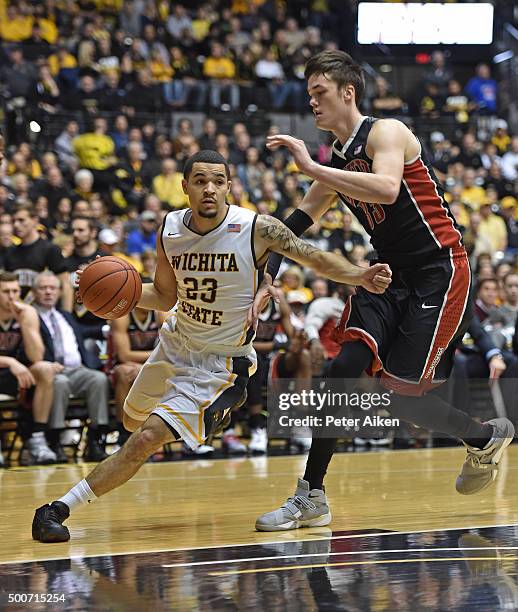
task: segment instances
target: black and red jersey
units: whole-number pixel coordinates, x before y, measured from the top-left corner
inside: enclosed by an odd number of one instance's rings
[[[386,262],[397,268],[404,268],[417,266],[433,258],[449,256],[451,248],[462,247],[462,235],[444,198],[444,192],[425,154],[421,152],[417,158],[405,163],[403,176],[399,193],[396,202],[390,205],[361,202],[338,192],[340,198],[357,218],[370,236],[372,245],[377,252],[379,261]],[[371,129],[377,119],[366,116],[356,127],[348,141],[343,145],[337,140],[333,143],[331,165],[338,169],[361,172],[372,172],[372,160],[366,155],[366,142]]]
[[[161,325],[157,319],[155,311],[149,310],[146,317],[142,322],[135,314],[134,311],[130,312],[130,320],[128,328],[128,334],[130,342],[130,347],[132,351],[152,351],[157,343],[159,330]]]
[[[22,333],[20,326],[16,319],[12,319],[7,321],[0,321],[0,356],[11,357],[18,358],[21,353],[23,353],[23,348],[22,344],[23,340]]]

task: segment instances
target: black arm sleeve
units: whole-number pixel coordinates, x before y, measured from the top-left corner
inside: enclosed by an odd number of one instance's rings
[[[284,225],[290,229],[297,237],[302,235],[313,223],[313,219],[303,211],[297,208],[292,214],[283,221]],[[283,255],[273,252],[269,255],[267,268],[266,272],[270,274],[273,280],[276,276],[279,270],[283,257]]]

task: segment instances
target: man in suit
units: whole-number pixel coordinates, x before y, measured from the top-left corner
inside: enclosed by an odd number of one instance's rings
[[[516,412],[515,405],[518,394],[518,356],[505,348],[500,349],[495,343],[490,333],[486,331],[476,316],[471,323],[460,347],[455,356],[454,367],[455,405],[460,409],[469,412],[470,397],[468,379],[477,379],[501,380],[501,386],[502,394],[509,418],[514,422],[516,421]]]
[[[53,272],[45,271],[36,276],[34,287],[35,305],[40,315],[42,335],[46,350],[46,357],[49,361],[63,364],[63,370],[54,377],[54,400],[50,418],[48,434],[52,448],[60,460],[67,461],[60,442],[60,430],[65,427],[65,417],[70,394],[86,399],[90,422],[88,430],[88,443],[85,459],[91,461],[100,461],[106,457],[104,438],[108,423],[109,383],[106,375],[90,367],[90,358],[85,348],[80,330],[71,314],[56,308],[61,292],[60,280]]]

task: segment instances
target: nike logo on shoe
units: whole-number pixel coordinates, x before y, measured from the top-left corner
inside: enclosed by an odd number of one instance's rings
[[[168,233],[168,236],[178,236],[181,234],[179,233]]]
[[[423,303],[421,307],[424,309],[435,308],[439,307],[438,306],[434,305],[428,305],[424,303]]]

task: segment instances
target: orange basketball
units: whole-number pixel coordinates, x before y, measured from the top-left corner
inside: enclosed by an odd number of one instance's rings
[[[105,319],[117,319],[127,314],[134,308],[141,296],[142,286],[140,276],[133,266],[123,259],[113,256],[106,256],[95,260],[86,267],[81,275],[79,285],[79,294],[86,308],[98,317]]]

